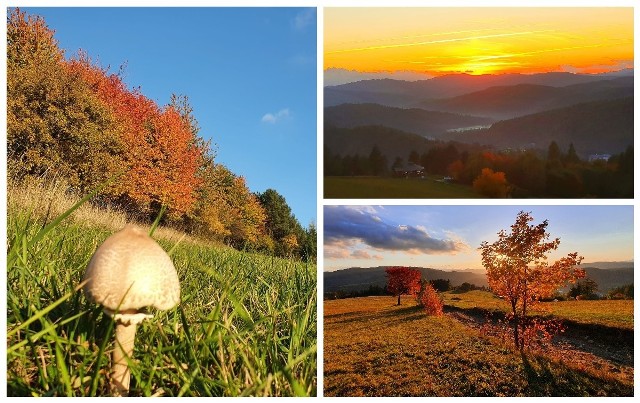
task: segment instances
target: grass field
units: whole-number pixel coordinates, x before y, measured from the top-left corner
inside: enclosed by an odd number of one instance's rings
[[[576,323],[594,325],[598,325],[626,329],[633,329],[633,321],[634,317],[633,310],[633,300],[601,300],[595,301],[582,300],[575,301],[542,302],[538,310],[531,311],[533,315],[550,316],[560,319],[570,320]],[[445,304],[464,309],[478,308],[486,310],[508,312],[510,307],[501,299],[488,292],[476,290],[464,293],[447,292],[442,294]]]
[[[602,396],[633,395],[633,375],[622,377],[611,371],[585,367],[572,363],[572,357],[554,357],[531,353],[523,354],[514,351],[499,341],[447,315],[440,317],[429,317],[408,297],[403,300],[403,305],[397,306],[393,297],[365,297],[324,301],[324,396]]]
[[[317,354],[316,265],[240,252],[221,246],[212,247],[188,239],[176,245],[178,233],[159,229],[157,233],[161,244],[171,254],[181,282],[181,304],[168,312],[155,312],[154,318],[145,322],[138,328],[132,367],[131,396],[295,396],[317,395]],[[108,379],[113,343],[113,321],[96,305],[89,302],[82,291],[75,290],[95,249],[114,230],[95,223],[113,222],[115,218],[92,217],[79,211],[58,223],[54,222],[55,215],[50,215],[45,227],[46,212],[54,210],[26,204],[15,189],[8,194],[7,248],[7,392],[9,396],[96,396],[108,394]],[[33,203],[48,199],[42,195]]]
[[[481,197],[471,187],[462,185],[437,182],[434,177],[420,178],[394,178],[372,177],[340,177],[324,176],[324,198],[331,198],[477,198]]]

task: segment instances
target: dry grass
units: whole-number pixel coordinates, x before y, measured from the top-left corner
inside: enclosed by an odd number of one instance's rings
[[[324,396],[588,396],[633,395],[633,384],[602,376],[541,355],[525,355],[513,351],[497,340],[487,336],[479,330],[466,326],[449,315],[438,317],[427,316],[411,299],[405,298],[402,306],[396,306],[394,297],[367,297],[324,301]]]
[[[68,187],[64,180],[54,177],[47,177],[39,179],[31,178],[27,181],[19,185],[12,182],[9,175],[7,186],[7,210],[27,212],[32,219],[48,222],[57,217],[77,203],[84,195],[75,195],[65,191]],[[73,222],[82,225],[100,228],[112,233],[121,229],[128,223],[134,223],[144,228],[150,229],[150,225],[145,224],[135,221],[132,216],[122,211],[108,207],[97,207],[89,203],[84,203],[68,218]],[[159,226],[154,233],[154,238],[163,240],[171,243],[175,243],[180,240],[196,244],[203,244],[201,240],[178,231],[171,228]]]

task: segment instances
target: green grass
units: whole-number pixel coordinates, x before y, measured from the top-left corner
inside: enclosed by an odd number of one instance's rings
[[[408,297],[404,298],[401,306],[395,306],[395,297],[366,297],[324,301],[324,396],[608,396],[633,396],[633,369],[625,369],[624,373],[584,367],[570,356],[550,357],[537,353],[520,354],[497,340],[448,316],[436,317],[429,316]]]
[[[434,177],[428,177],[424,179],[416,178],[394,178],[372,177],[340,177],[324,176],[324,194],[325,198],[481,198],[471,187],[458,184],[451,184],[436,182]]]
[[[181,282],[181,304],[168,312],[155,312],[154,318],[145,322],[138,328],[132,366],[131,396],[263,396],[308,396],[317,394],[316,265],[240,252],[229,248],[204,246],[198,243],[160,240],[161,245],[171,254]],[[7,392],[9,396],[96,396],[108,394],[108,375],[113,347],[113,321],[96,305],[89,302],[83,292],[76,289],[82,278],[88,261],[98,245],[114,231],[68,218],[42,231],[44,222],[36,210],[9,203],[7,227]]]
[[[575,301],[542,302],[537,309],[530,313],[534,315],[549,316],[560,319],[569,320],[580,324],[597,325],[633,330],[633,300],[609,300],[589,301],[585,300]],[[466,309],[478,308],[486,310],[508,312],[510,307],[501,299],[488,292],[476,290],[464,293],[447,292],[442,294],[446,305]]]

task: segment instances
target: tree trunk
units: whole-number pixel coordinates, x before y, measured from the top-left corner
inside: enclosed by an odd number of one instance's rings
[[[514,341],[516,348],[521,349],[519,337],[519,321],[517,316],[514,316]]]

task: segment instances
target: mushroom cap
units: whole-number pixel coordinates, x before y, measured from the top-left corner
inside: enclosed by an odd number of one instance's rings
[[[83,280],[87,281],[83,288],[91,300],[100,304],[104,307],[105,311],[134,312],[144,307],[154,307],[161,310],[167,310],[178,304],[180,299],[180,288],[177,273],[169,256],[156,241],[151,238],[142,228],[129,224],[120,231],[107,238],[98,248],[92,257],[87,267]]]

